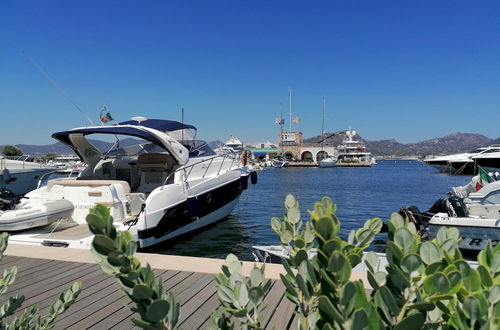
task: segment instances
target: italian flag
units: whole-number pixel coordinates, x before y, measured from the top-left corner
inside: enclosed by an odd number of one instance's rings
[[[479,179],[477,183],[476,184],[476,191],[480,190],[483,186],[492,181],[491,178],[485,170],[480,167],[479,166],[478,176],[479,174]]]
[[[111,113],[107,112],[105,114],[101,113],[100,120],[102,123],[106,123],[115,119],[109,114]]]

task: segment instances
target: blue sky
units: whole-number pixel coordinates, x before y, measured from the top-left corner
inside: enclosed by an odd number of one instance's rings
[[[352,126],[367,140],[395,139],[405,144],[458,132],[480,133],[494,139],[500,136],[500,1],[151,1],[17,1],[5,0],[0,3],[0,107],[1,115],[0,144],[52,144],[51,133],[86,124],[86,120],[40,73],[21,52],[29,54],[63,87],[89,116],[96,120],[103,105],[107,105],[116,119],[126,120],[135,115],[180,120],[180,108],[185,107],[186,121],[198,127],[200,137],[207,140],[224,139],[233,134],[246,141],[274,140],[279,128],[274,122],[280,111],[280,102],[288,112],[288,85],[293,89],[292,114],[302,119],[301,128],[307,138],[321,132],[322,97],[327,99],[327,131],[336,131]]]

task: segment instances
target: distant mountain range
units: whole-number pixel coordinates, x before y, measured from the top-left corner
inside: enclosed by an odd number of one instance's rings
[[[72,154],[73,150],[61,142],[57,142],[52,144],[46,145],[35,145],[19,144],[14,146],[22,150],[23,154],[36,155],[45,155],[51,153],[62,155]],[[98,150],[103,151],[107,151],[113,146],[114,142],[107,142],[99,140],[95,140],[89,139],[89,140]],[[131,138],[127,138],[123,139],[120,139],[120,146],[126,146],[133,145],[138,143],[138,140]],[[0,147],[0,151],[2,151],[4,147],[2,144]]]
[[[440,155],[467,152],[471,151],[477,148],[494,144],[500,144],[500,138],[495,139],[491,139],[479,134],[463,133],[455,133],[444,137],[431,139],[415,143],[403,144],[393,139],[389,140],[372,141],[368,141],[357,135],[354,140],[363,141],[366,145],[367,149],[375,156],[414,156],[423,157],[429,155]],[[342,135],[335,135],[325,140],[325,145],[332,145],[336,146],[342,143]],[[304,140],[305,143],[311,143],[315,144],[321,142],[321,136],[317,136]],[[330,135],[330,133],[325,133],[324,137]]]
[[[491,139],[479,134],[463,133],[456,133],[440,138],[436,138],[415,143],[403,144],[393,139],[389,140],[372,141],[368,141],[357,135],[355,139],[366,143],[367,149],[375,156],[396,156],[400,157],[409,156],[414,156],[423,157],[427,155],[433,155],[448,154],[471,151],[479,147],[495,144],[500,144],[500,138],[495,139]],[[24,154],[37,155],[44,155],[49,153],[62,154],[71,154],[72,150],[64,144],[58,142],[50,145],[35,145],[19,144],[15,146],[22,150]],[[114,143],[97,140],[90,140],[100,151],[108,151]],[[325,145],[332,145],[336,146],[340,144],[342,140],[342,135],[334,135],[325,140]],[[312,144],[320,144],[323,136],[316,136],[304,140],[305,143]],[[120,145],[124,146],[136,144],[138,141],[132,138],[127,138],[120,141]],[[210,146],[214,148],[222,144],[222,141],[217,140],[209,143]],[[330,133],[325,133],[324,137],[332,134]],[[4,146],[0,146],[0,151],[3,150]]]

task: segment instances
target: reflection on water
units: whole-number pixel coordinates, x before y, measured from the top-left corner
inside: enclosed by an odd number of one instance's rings
[[[282,217],[284,213],[283,200],[288,193],[294,194],[300,202],[303,219],[308,219],[307,209],[312,209],[313,203],[326,195],[330,196],[337,205],[337,214],[342,222],[341,237],[346,238],[350,230],[360,228],[366,220],[375,217],[386,219],[394,212],[407,205],[415,205],[422,209],[428,209],[435,200],[441,197],[454,186],[465,184],[470,180],[470,176],[459,176],[440,174],[427,165],[414,161],[383,161],[370,168],[272,168],[259,172],[259,184],[250,187],[242,196],[232,215],[220,222],[198,233],[185,237],[181,240],[161,247],[159,253],[180,255],[223,258],[229,253],[233,253],[245,260],[253,260],[250,249],[252,245],[261,245],[280,244],[270,225],[270,219],[274,216]],[[383,243],[386,239],[385,235],[378,235],[374,249],[383,251]]]

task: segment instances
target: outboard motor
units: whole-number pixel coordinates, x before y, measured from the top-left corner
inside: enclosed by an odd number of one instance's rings
[[[463,200],[463,198],[453,195],[445,199],[446,208],[446,212],[447,212],[449,216],[458,217],[467,217],[469,214],[468,210]]]
[[[433,214],[428,212],[430,211],[422,212],[415,206],[405,206],[407,207],[402,207],[398,213],[404,218],[408,218],[408,220],[414,224],[418,232],[422,234],[426,231],[427,225]]]
[[[4,188],[0,188],[0,210],[4,211],[13,209],[20,201],[21,197],[23,196],[16,196],[13,192],[9,190]]]

